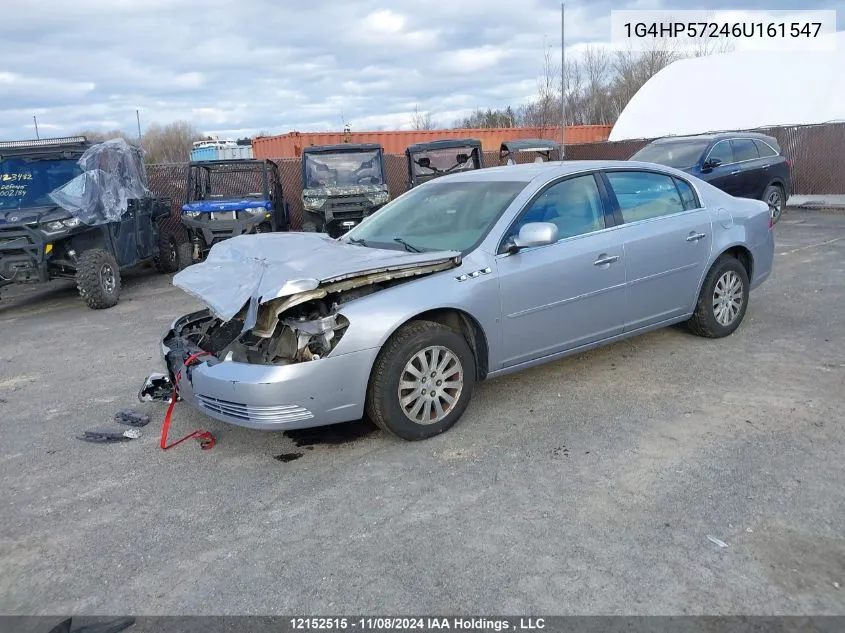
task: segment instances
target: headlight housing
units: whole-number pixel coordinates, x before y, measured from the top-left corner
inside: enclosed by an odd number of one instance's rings
[[[49,233],[54,233],[77,227],[83,223],[76,217],[48,222],[40,226],[41,229]]]
[[[390,200],[390,195],[388,191],[380,191],[367,194],[367,198],[371,204],[376,205],[380,205],[385,204]]]
[[[304,196],[302,199],[304,208],[308,210],[312,210],[316,211],[321,209],[326,203],[326,198],[320,197],[316,197]]]

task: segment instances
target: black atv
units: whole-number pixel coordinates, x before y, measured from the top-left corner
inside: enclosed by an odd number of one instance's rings
[[[483,168],[483,160],[482,145],[479,140],[473,139],[454,140],[450,139],[410,145],[406,150],[406,156],[408,168],[408,189],[439,176]]]
[[[385,176],[383,150],[379,144],[345,144],[304,147],[302,155],[302,201],[304,213],[302,227],[304,231],[326,232],[332,237],[340,236],[386,204],[390,198]]]
[[[501,143],[500,151],[500,165],[513,165],[519,163],[533,162],[535,163],[562,160],[562,148],[560,143],[546,139],[519,139]],[[533,153],[533,160],[530,158]],[[524,160],[521,156],[525,156]]]
[[[152,198],[148,188],[142,150],[118,139],[92,145],[83,136],[27,141],[0,142],[0,287],[14,283],[36,283],[58,278],[74,278],[82,299],[93,309],[110,308],[118,302],[121,288],[121,271],[153,261],[161,272],[177,272],[191,251],[186,232],[171,214],[170,200]]]
[[[289,227],[289,207],[284,199],[278,165],[271,160],[261,159],[232,159],[226,160],[192,161],[188,166],[186,204],[182,206],[181,218],[188,232],[192,247],[192,262],[204,259],[213,245],[223,240],[243,234],[283,231]]]

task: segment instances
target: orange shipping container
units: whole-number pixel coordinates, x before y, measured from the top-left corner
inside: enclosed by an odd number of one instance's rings
[[[296,157],[300,155],[303,147],[314,145],[326,145],[344,143],[376,143],[382,146],[386,154],[403,154],[407,146],[416,143],[446,139],[474,138],[481,141],[483,151],[498,151],[503,141],[532,138],[542,138],[560,141],[560,127],[536,128],[500,128],[354,132],[292,132],[282,135],[253,139],[253,153],[255,158],[275,158]],[[586,125],[582,126],[566,126],[566,145],[606,141],[612,128],[608,125]]]

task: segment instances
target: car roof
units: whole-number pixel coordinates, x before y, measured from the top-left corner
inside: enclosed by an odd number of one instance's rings
[[[584,171],[607,169],[647,169],[651,171],[658,171],[672,175],[683,175],[679,171],[669,167],[646,162],[623,160],[570,160],[566,161],[551,161],[540,163],[531,163],[491,167],[479,170],[474,170],[443,176],[435,180],[442,181],[446,179],[453,182],[458,181],[512,181],[529,183],[534,180],[550,180],[560,176],[564,176]]]
[[[717,133],[711,133],[694,135],[672,136],[662,137],[651,142],[654,144],[668,143],[689,140],[696,140],[709,141],[722,140],[734,138],[755,138],[761,140],[770,141],[775,140],[774,137],[756,132],[721,132]]]

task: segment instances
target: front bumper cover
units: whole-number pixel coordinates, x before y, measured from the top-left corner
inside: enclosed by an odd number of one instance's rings
[[[204,356],[183,370],[177,389],[182,400],[209,416],[234,425],[259,430],[289,430],[321,426],[360,419],[363,415],[366,390],[371,367],[379,350],[374,348],[311,361],[281,366],[260,365],[221,360],[211,356]],[[190,355],[202,351],[180,336],[181,330],[192,322],[209,316],[206,309],[176,319],[160,345],[172,381]]]

